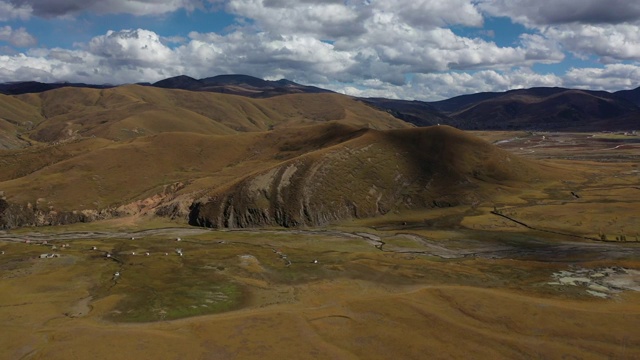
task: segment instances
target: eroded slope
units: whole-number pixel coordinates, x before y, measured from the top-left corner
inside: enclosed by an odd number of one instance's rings
[[[248,176],[227,188],[214,189],[208,198],[194,205],[189,220],[193,224],[215,227],[229,227],[322,225],[342,219],[372,217],[394,211],[435,207],[447,207],[484,201],[494,195],[497,186],[523,185],[551,178],[540,164],[521,159],[461,131],[445,126],[427,128],[389,131],[366,130],[359,132],[357,137],[336,145],[310,153]]]

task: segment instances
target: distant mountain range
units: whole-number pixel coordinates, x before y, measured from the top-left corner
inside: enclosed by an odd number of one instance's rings
[[[89,88],[101,89],[115,87],[112,85],[96,85],[81,83],[70,83],[66,82],[46,83],[31,81],[26,81],[22,82],[16,82],[0,83],[0,94],[11,95],[18,95],[32,93],[39,93],[60,88],[66,87]]]
[[[419,126],[435,125],[436,123],[451,125],[461,129],[474,130],[526,130],[571,131],[631,130],[640,128],[640,88],[612,93],[601,91],[594,91],[559,88],[533,88],[513,90],[502,92],[492,92],[464,95],[441,101],[429,102],[380,99],[361,99],[363,101],[388,112],[401,119]]]
[[[183,75],[162,80],[151,85],[151,86],[171,89],[178,89],[194,91],[204,91],[231,94],[251,97],[256,98],[264,98],[287,94],[304,93],[332,93],[332,91],[316,87],[303,85],[284,79],[273,81],[265,80],[246,75],[239,75],[222,75],[200,79],[199,80]]]
[[[526,130],[571,131],[634,130],[640,128],[640,87],[633,90],[625,90],[614,92],[539,87],[537,88],[512,90],[504,92],[488,92],[464,95],[445,100],[433,102],[398,100],[382,98],[360,98],[359,100],[369,105],[417,126],[444,124],[467,130]],[[152,87],[202,92],[222,93],[254,98],[267,98],[289,94],[307,94],[332,93],[332,91],[316,87],[303,85],[285,79],[274,81],[265,80],[250,76],[234,74],[197,79],[185,75],[173,77],[150,84],[138,84]],[[63,87],[74,87],[103,89],[113,87],[109,85],[94,85],[79,83],[41,83],[32,81],[0,84],[0,93],[11,95],[42,92]]]

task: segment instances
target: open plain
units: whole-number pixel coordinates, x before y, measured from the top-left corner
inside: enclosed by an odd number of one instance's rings
[[[88,223],[0,231],[0,346],[2,359],[120,359],[143,358],[210,359],[295,358],[341,359],[479,358],[640,359],[640,338],[636,330],[640,320],[640,224],[636,218],[640,211],[640,143],[637,138],[595,133],[589,134],[506,132],[477,132],[478,136],[524,158],[540,160],[559,171],[562,176],[523,188],[495,185],[490,200],[419,210],[392,211],[373,217],[348,219],[321,227],[228,229],[216,230],[188,226],[184,222],[142,214]]]

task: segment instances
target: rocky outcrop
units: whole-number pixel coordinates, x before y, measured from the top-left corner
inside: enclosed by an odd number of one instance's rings
[[[38,202],[34,205],[30,203],[24,204],[9,203],[5,198],[0,198],[0,229],[10,229],[19,227],[63,225],[81,222],[88,222],[126,216],[149,213],[161,216],[174,217],[180,216],[186,218],[188,211],[188,205],[179,206],[179,202],[168,202],[175,199],[175,193],[186,186],[182,182],[166,185],[161,193],[123,205],[110,207],[98,210],[90,209],[71,211],[58,211],[51,209],[43,209],[38,206]],[[177,207],[173,213],[168,212],[171,206]]]
[[[5,200],[0,200],[0,229],[8,229],[29,226],[44,226],[61,225],[80,222],[89,222],[101,219],[111,218],[115,215],[112,211],[106,210],[98,211],[94,210],[72,211],[64,211],[60,212],[56,211],[39,209],[30,204],[24,205],[10,203]]]

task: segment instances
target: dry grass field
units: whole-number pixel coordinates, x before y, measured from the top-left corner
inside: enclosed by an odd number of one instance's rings
[[[0,97],[0,220],[6,220],[0,238],[0,359],[441,359],[640,359],[640,221],[640,142],[636,136],[598,133],[464,132],[444,126],[417,129],[350,98],[336,94],[290,95],[264,99],[129,86],[106,90],[60,89],[40,94]],[[189,222],[218,228],[189,226]]]
[[[129,225],[106,224],[107,232],[97,223],[79,230],[70,227],[45,234],[26,230],[2,235],[0,318],[2,359],[83,359],[175,358],[216,359],[293,357],[298,358],[464,358],[473,353],[475,358],[638,358],[640,349],[635,329],[640,318],[640,279],[638,271],[640,248],[629,244],[584,244],[562,239],[545,238],[543,234],[450,231],[447,235],[429,237],[412,232],[364,230],[361,224],[342,224],[341,229],[212,231],[204,229],[163,227],[160,222],[146,231],[141,220],[134,231]],[[553,285],[556,272],[590,269],[594,280],[609,267],[617,271],[605,276],[611,281],[604,298],[589,295],[587,284]],[[61,257],[42,260],[39,254],[55,252]],[[551,247],[558,252],[547,258]]]
[[[49,228],[24,228],[0,233],[0,268],[0,311],[2,359],[82,359],[177,358],[211,359],[294,358],[343,359],[433,358],[632,359],[640,358],[640,340],[636,332],[640,317],[640,246],[633,236],[639,230],[637,151],[624,149],[608,158],[588,143],[570,153],[559,153],[555,143],[542,146],[529,137],[498,144],[513,152],[559,164],[575,176],[516,191],[503,184],[491,203],[396,212],[373,218],[349,220],[323,228],[212,231],[142,216]],[[486,133],[494,141],[513,139],[513,134]],[[599,158],[570,162],[562,156],[595,156]],[[59,253],[59,258],[39,259],[40,253]],[[563,141],[582,139],[582,135],[563,134]],[[589,240],[602,234],[606,233],[608,241]],[[526,141],[535,142],[534,148],[527,148]],[[614,240],[623,233],[627,241]]]

